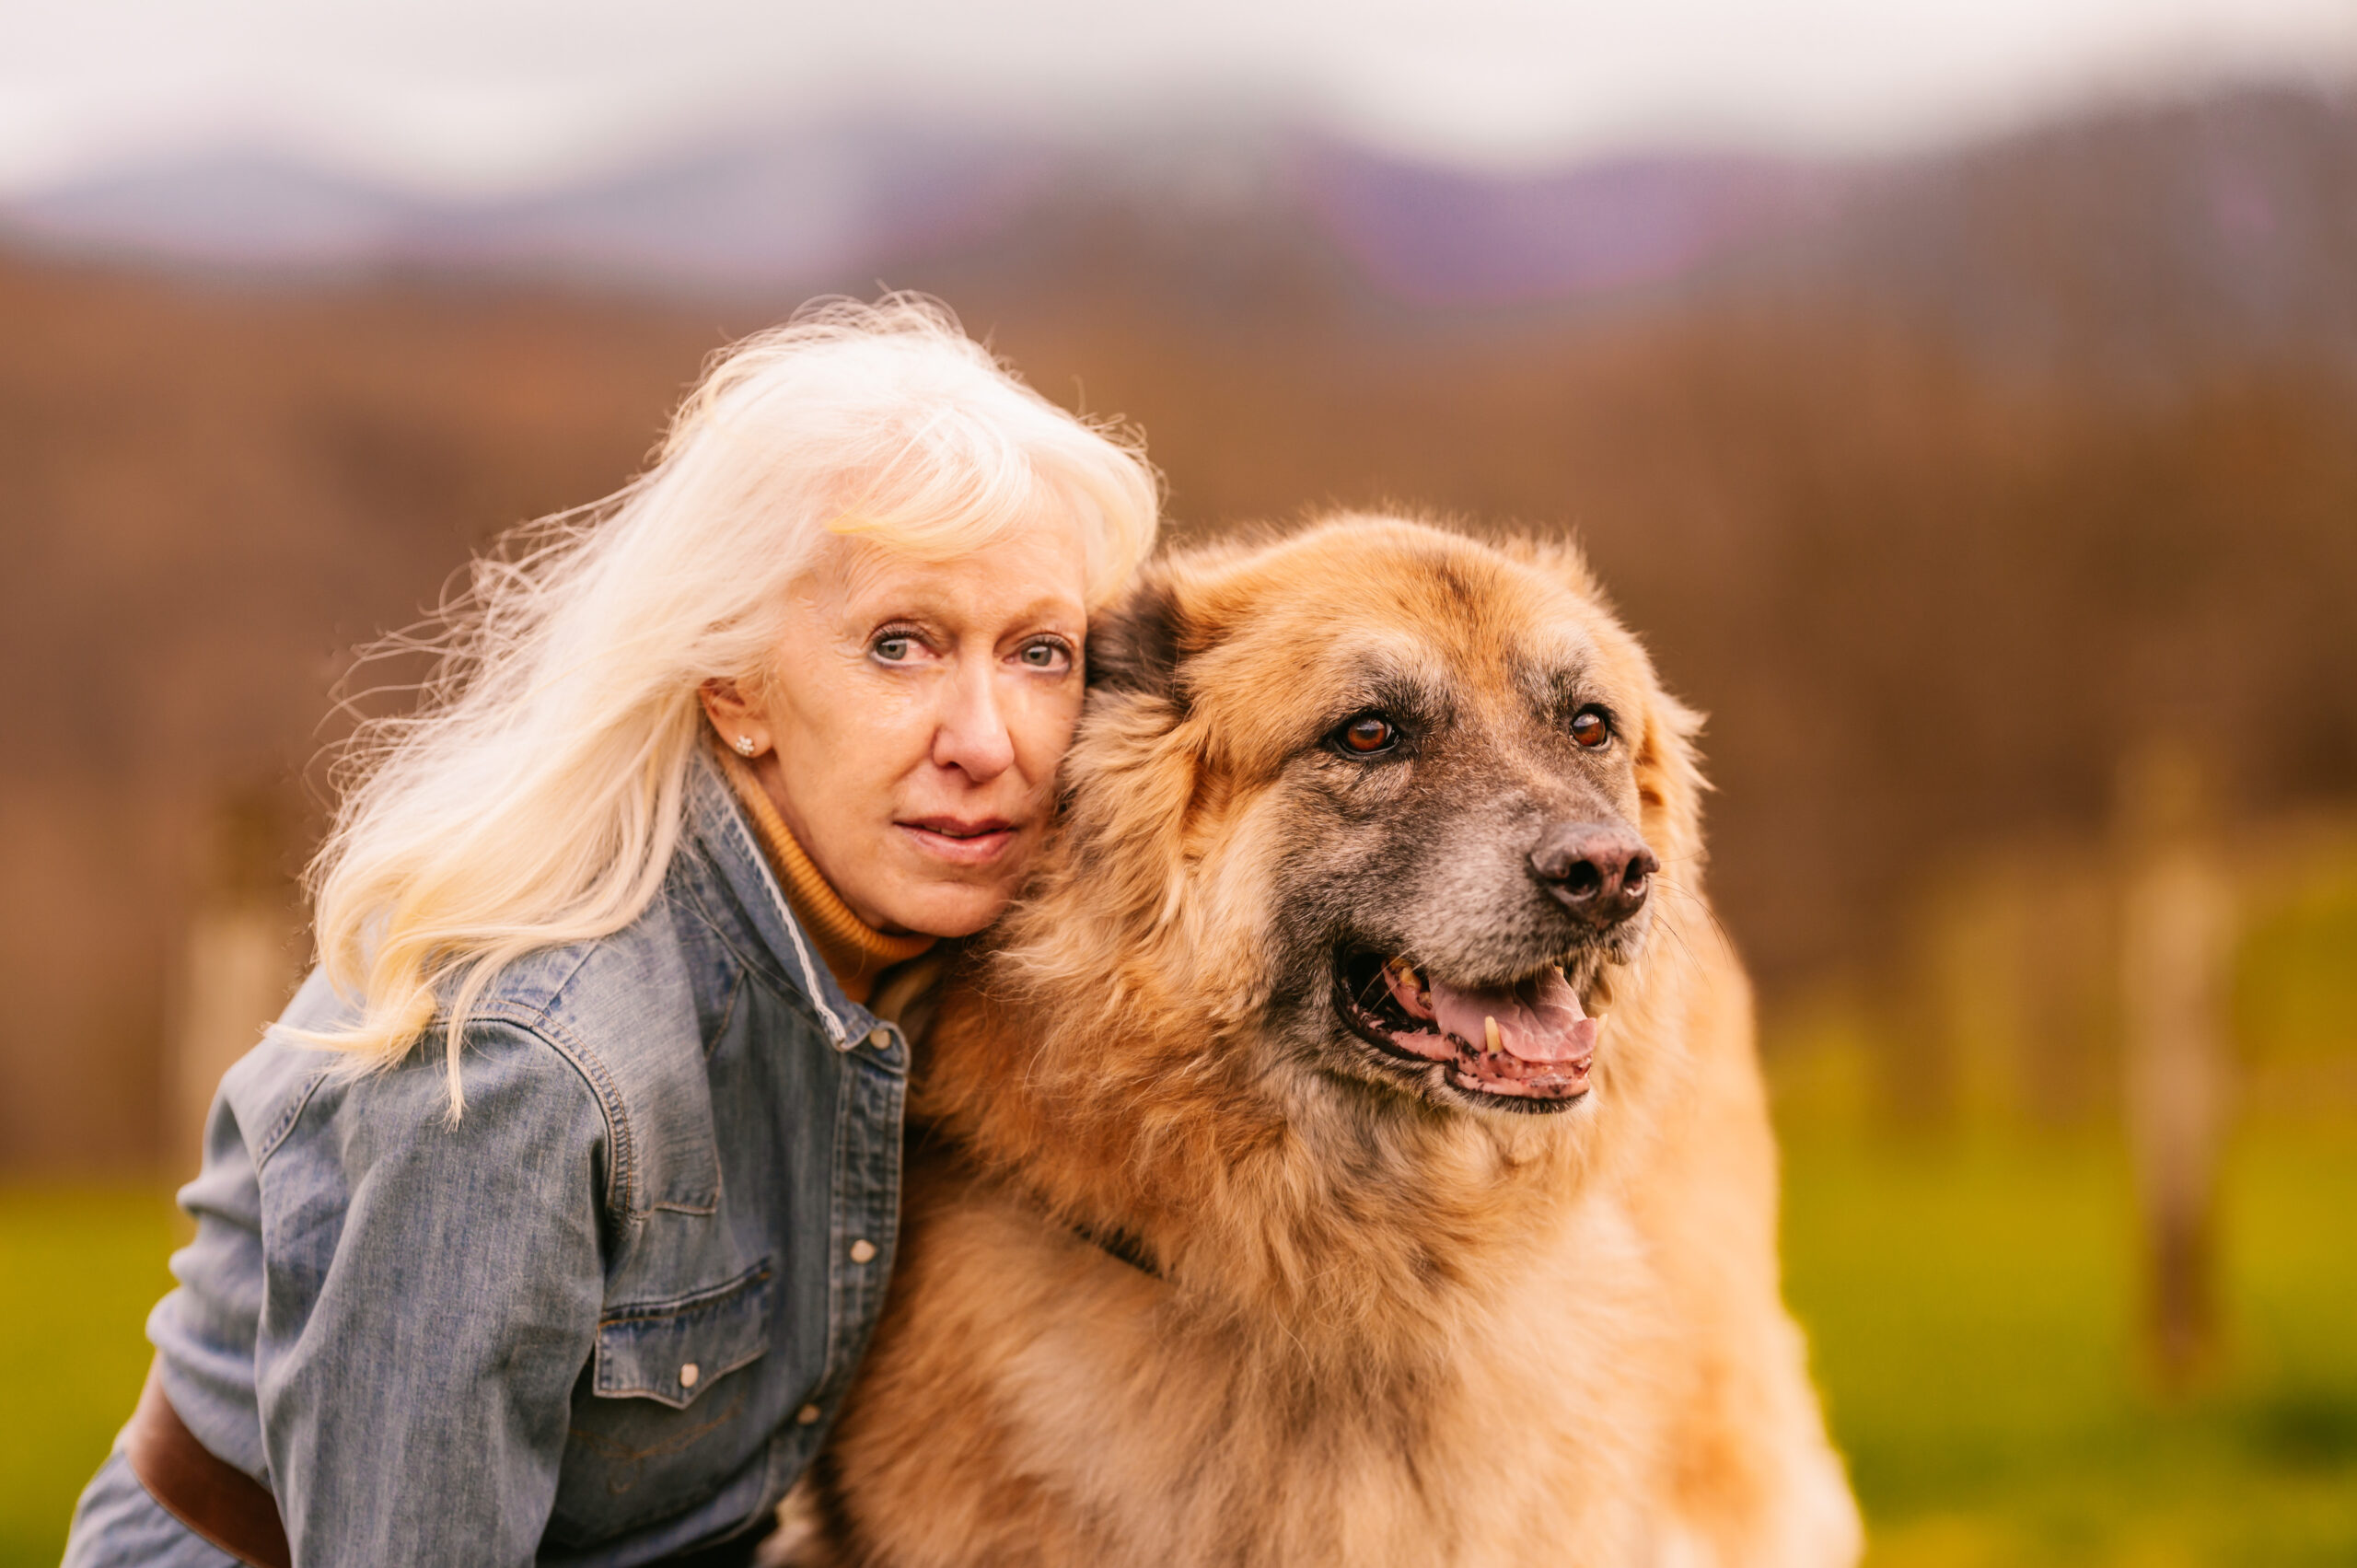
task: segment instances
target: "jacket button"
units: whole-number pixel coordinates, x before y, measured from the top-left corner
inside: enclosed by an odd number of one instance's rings
[[[879,1050],[888,1049],[891,1043],[892,1037],[888,1029],[880,1026],[868,1032],[865,1038],[867,1044]]]
[[[691,1362],[681,1365],[678,1374],[678,1379],[682,1388],[692,1388],[697,1383],[700,1377],[700,1368],[697,1363]]]
[[[807,1403],[796,1411],[795,1418],[797,1423],[806,1426],[816,1423],[820,1419],[821,1411],[818,1406]]]
[[[865,1238],[853,1240],[849,1249],[849,1255],[853,1263],[867,1264],[877,1257],[877,1249],[872,1242]]]

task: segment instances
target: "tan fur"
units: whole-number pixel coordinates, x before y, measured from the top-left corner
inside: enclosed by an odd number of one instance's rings
[[[1525,543],[1495,548],[1419,525],[1353,517],[1270,546],[1204,551],[1166,562],[1142,597],[1166,608],[1171,648],[1105,646],[1109,662],[1174,660],[1176,677],[1099,686],[1069,761],[1067,817],[1031,896],[946,990],[918,1089],[900,1258],[885,1318],[819,1473],[824,1561],[899,1568],[993,1564],[1848,1564],[1859,1552],[1858,1524],[1777,1287],[1774,1162],[1742,975],[1702,902],[1694,729],[1570,551]],[[1641,949],[1584,975],[1585,998],[1610,1016],[1585,1102],[1551,1116],[1462,1109],[1318,1066],[1272,1021],[1302,1006],[1283,958],[1300,916],[1276,897],[1337,840],[1306,745],[1368,659],[1454,683],[1469,734],[1523,736],[1514,663],[1527,647],[1562,650],[1620,714],[1620,756],[1592,786],[1637,825],[1666,866]],[[1497,741],[1466,795],[1562,792],[1541,746]],[[1162,1267],[1157,1279],[1095,1247],[1074,1228],[1135,1237]]]

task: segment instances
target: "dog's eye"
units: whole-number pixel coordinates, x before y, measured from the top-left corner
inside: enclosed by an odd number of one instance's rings
[[[1337,739],[1344,749],[1353,754],[1370,755],[1388,750],[1398,743],[1399,731],[1389,721],[1376,714],[1362,714],[1344,725],[1337,733]]]
[[[1570,732],[1575,742],[1585,749],[1599,749],[1608,744],[1612,737],[1612,726],[1608,716],[1601,710],[1591,707],[1583,709],[1571,720]]]

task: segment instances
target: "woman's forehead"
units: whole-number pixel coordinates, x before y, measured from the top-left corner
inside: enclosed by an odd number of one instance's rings
[[[830,536],[795,584],[796,597],[819,603],[865,610],[890,606],[898,613],[952,613],[973,618],[1016,618],[1055,611],[1077,621],[1085,617],[1088,566],[1082,530],[1074,519],[1042,519],[1038,526],[1005,535],[976,550],[948,556],[935,556],[856,536]]]

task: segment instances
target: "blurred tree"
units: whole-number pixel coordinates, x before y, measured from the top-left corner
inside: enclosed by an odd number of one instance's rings
[[[2200,767],[2181,744],[2154,743],[2123,767],[2119,814],[2127,866],[2122,891],[2120,958],[2126,1039],[2126,1107],[2150,1271],[2148,1285],[2153,1362],[2165,1389],[2182,1389],[2213,1360],[2217,1347],[2214,1214],[2218,1150],[2228,1103],[2226,1033],[2227,963],[2232,953],[2233,896],[2222,844],[2211,827]]]
[[[294,865],[299,851],[301,820],[280,791],[252,787],[228,791],[216,801],[207,828],[200,889],[185,932],[171,1028],[166,1139],[174,1175],[192,1175],[201,1164],[203,1122],[221,1075],[253,1046],[285,1005],[301,973]]]

